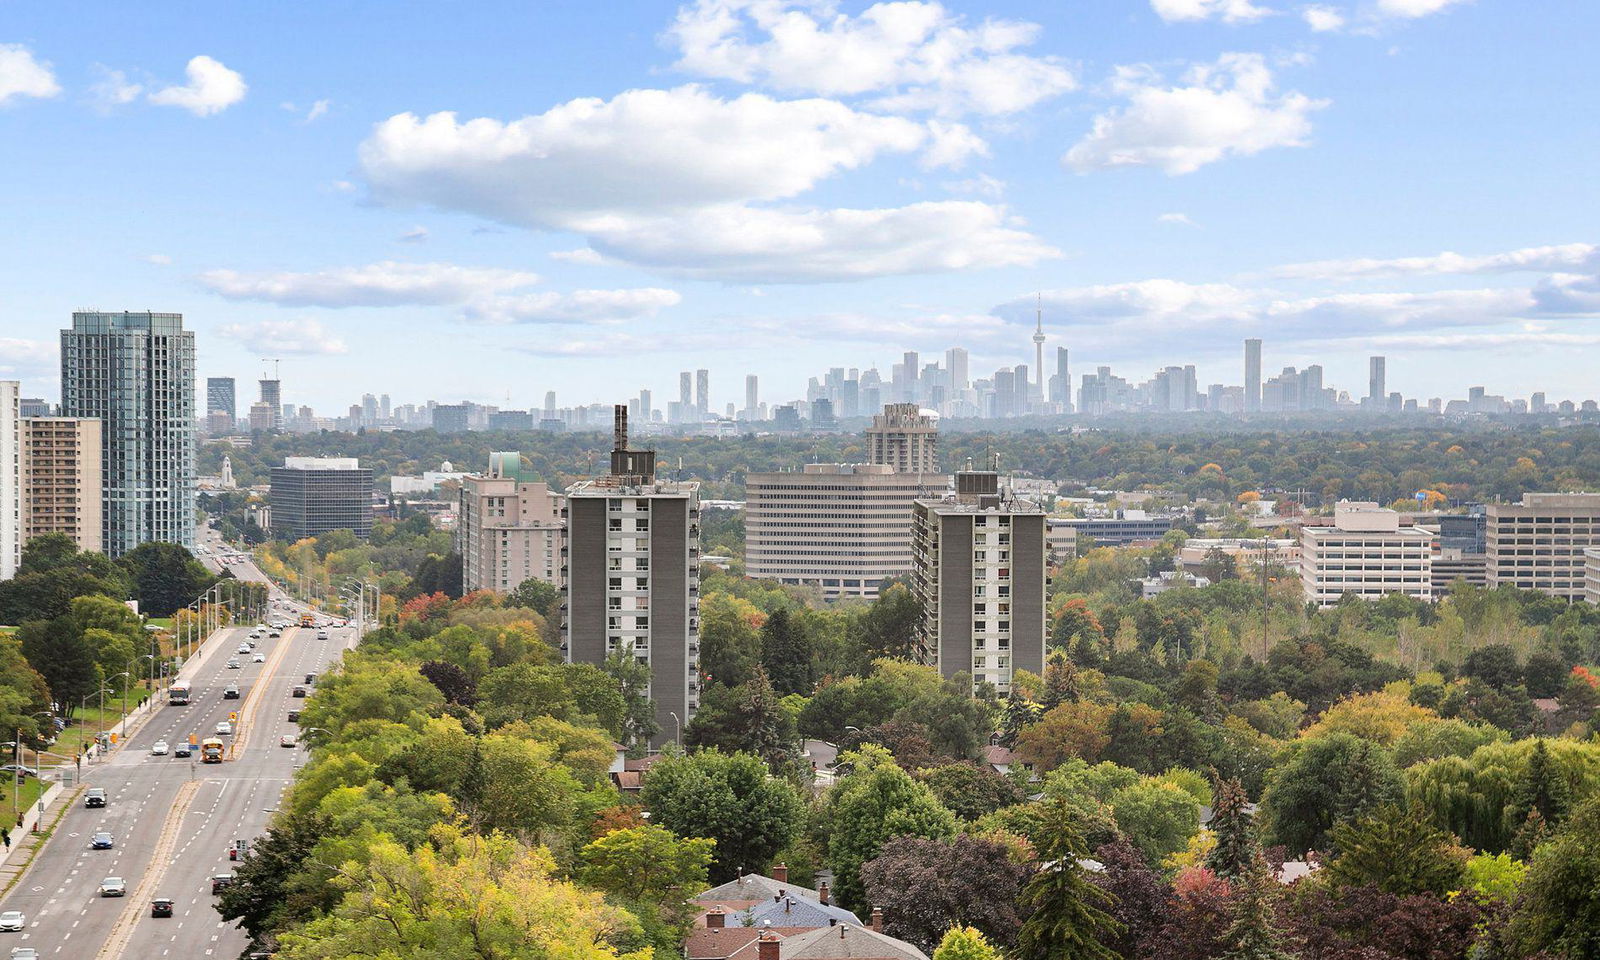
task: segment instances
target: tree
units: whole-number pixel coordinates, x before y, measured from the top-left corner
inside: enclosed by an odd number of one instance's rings
[[[1000,732],[1000,745],[1010,748],[1014,747],[1022,730],[1042,719],[1045,709],[1039,704],[1023,696],[1014,688],[1002,706],[999,728]]]
[[[101,689],[93,647],[63,617],[50,621],[26,621],[16,630],[23,656],[46,682],[52,699],[58,703],[64,715]]]
[[[1252,861],[1251,868],[1240,880],[1241,889],[1235,902],[1232,921],[1221,938],[1223,960],[1289,960],[1290,956],[1281,946],[1282,936],[1277,927],[1273,906],[1278,894],[1278,884],[1269,871],[1264,860],[1258,856]]]
[[[441,593],[452,599],[460,599],[463,595],[463,561],[461,555],[453,551],[443,555],[430,554],[421,561],[413,578],[414,587],[419,594]]]
[[[1023,890],[1022,904],[1029,915],[1021,927],[1017,960],[1114,960],[1115,955],[1104,943],[1122,932],[1121,926],[1105,909],[1112,905],[1109,893],[1087,880],[1078,858],[1084,854],[1081,838],[1065,800],[1055,800],[1046,805],[1044,825],[1037,842],[1041,867]]]
[[[1146,778],[1111,795],[1109,805],[1118,828],[1153,864],[1186,848],[1190,839],[1199,829],[1199,802],[1190,794],[1172,783],[1152,778]]]
[[[701,602],[700,669],[705,676],[730,687],[737,686],[752,678],[761,658],[761,628],[766,616],[749,601],[725,593],[705,591]]]
[[[1085,701],[1061,704],[1049,710],[1039,722],[1022,730],[1017,739],[1016,753],[1026,761],[1044,769],[1050,769],[1076,757],[1092,762],[1098,760],[1111,741],[1107,728],[1116,708]]]
[[[637,827],[614,830],[594,840],[579,851],[578,879],[588,886],[629,901],[640,902],[651,901],[670,905],[680,905],[707,887],[707,871],[716,842],[705,838],[680,839],[660,824],[645,824]]]
[[[701,706],[685,730],[684,740],[687,747],[716,748],[728,753],[747,750],[761,756],[775,774],[791,770],[799,757],[798,738],[792,716],[783,708],[764,671],[758,667],[752,680],[734,689],[714,684],[704,695]]]
[[[1253,815],[1249,809],[1248,798],[1242,785],[1235,777],[1217,782],[1214,789],[1213,814],[1210,827],[1216,842],[1205,858],[1204,865],[1219,877],[1230,881],[1246,875],[1260,855],[1260,848],[1253,827]]]
[[[1029,870],[1012,859],[1009,849],[999,842],[961,834],[947,841],[906,836],[885,841],[876,857],[862,865],[859,873],[868,904],[884,909],[885,932],[929,952],[951,926],[971,926],[1001,949],[1013,948],[1022,920],[1017,904]]]
[[[1600,905],[1595,898],[1600,886],[1600,797],[1586,800],[1573,811],[1566,824],[1533,854],[1520,889],[1519,908],[1513,915],[1507,939],[1525,954],[1539,953],[1576,960],[1600,959]]]
[[[884,843],[894,837],[911,836],[942,840],[955,832],[955,819],[924,784],[918,783],[896,764],[885,749],[869,745],[841,755],[841,764],[849,765],[853,772],[832,787],[825,798],[824,815],[830,829],[826,861],[836,876],[835,889],[841,903],[852,910],[869,908],[860,874],[861,865],[878,856]]]
[[[1337,887],[1367,886],[1400,896],[1424,893],[1442,894],[1460,887],[1469,853],[1454,836],[1432,824],[1426,811],[1419,807],[1403,808],[1387,803],[1362,816],[1335,825],[1329,835],[1337,852],[1326,868],[1326,879]]]
[[[945,934],[932,954],[932,960],[1001,960],[1001,953],[988,943],[982,933],[971,927],[951,927]]]
[[[861,618],[860,627],[862,644],[871,658],[885,657],[920,661],[924,659],[918,632],[922,617],[921,604],[903,583],[895,583],[883,590]]]
[[[1566,815],[1571,802],[1571,788],[1563,772],[1555,766],[1546,742],[1542,739],[1535,742],[1523,774],[1517,781],[1515,792],[1506,812],[1508,827],[1520,827],[1530,814],[1537,813],[1539,820],[1550,828],[1557,828]]]
[[[986,766],[971,762],[959,762],[921,771],[917,776],[926,783],[940,802],[959,818],[970,821],[1007,806],[1023,802],[1026,798],[1024,790],[1014,781]]]
[[[787,609],[780,608],[769,615],[761,629],[761,661],[774,689],[781,695],[792,694],[811,695],[815,684],[814,671],[815,652],[803,621],[792,618]]]
[[[258,944],[268,935],[289,925],[292,920],[309,915],[309,906],[297,900],[291,891],[292,880],[330,827],[328,820],[322,816],[285,814],[273,820],[265,835],[252,844],[235,869],[236,882],[223,890],[215,906],[223,920],[236,921]]]
[[[1040,702],[1047,711],[1063,704],[1077,701],[1079,697],[1077,672],[1073,662],[1062,649],[1053,649],[1047,657]]]
[[[422,676],[439,689],[449,703],[471,707],[476,701],[476,685],[462,668],[453,663],[435,660],[422,662],[417,669]]]
[[[1498,692],[1522,682],[1523,673],[1514,650],[1507,644],[1487,644],[1470,652],[1462,662],[1461,670],[1462,676],[1478,679]]]
[[[1292,755],[1273,772],[1261,803],[1269,842],[1286,845],[1291,853],[1298,854],[1313,849],[1326,849],[1333,826],[1385,803],[1398,802],[1402,791],[1402,782],[1386,751],[1376,744],[1342,732],[1296,742]]]
[[[549,582],[536,578],[529,578],[522,581],[505,599],[505,606],[531,609],[548,619],[559,603],[560,595],[559,588]]]
[[[141,544],[122,556],[119,562],[128,572],[132,580],[134,597],[139,601],[141,612],[147,616],[166,617],[193,602],[217,580],[186,548],[174,543],[147,542]]]
[[[1131,960],[1151,956],[1160,933],[1170,916],[1172,891],[1164,877],[1152,867],[1138,849],[1124,839],[1119,838],[1095,848],[1094,857],[1103,867],[1090,880],[1112,897],[1108,912],[1122,927],[1116,935],[1102,935],[1102,943],[1126,960]]]
[[[576,710],[576,703],[559,667],[524,662],[491,670],[478,684],[478,710],[483,716],[486,727],[491,729],[519,720],[528,720],[542,715],[566,719]]]
[[[643,749],[660,729],[656,719],[654,706],[648,696],[650,677],[649,665],[637,659],[631,643],[624,643],[606,658],[603,668],[616,684],[623,701],[622,732],[621,742],[632,752]]]
[[[797,832],[803,805],[798,791],[788,782],[770,777],[765,762],[750,752],[726,754],[714,749],[679,757],[666,757],[654,765],[642,783],[640,801],[653,814],[652,820],[682,836],[704,836],[716,841],[711,877],[714,882],[725,882],[741,871],[763,871],[775,854],[789,844]]]

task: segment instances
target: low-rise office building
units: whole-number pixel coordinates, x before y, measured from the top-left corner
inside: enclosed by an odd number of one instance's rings
[[[1172,529],[1177,518],[1171,516],[1150,514],[1143,510],[1117,510],[1113,517],[1049,517],[1048,532],[1051,549],[1059,554],[1071,555],[1080,534],[1090,537],[1097,546],[1125,546],[1136,543],[1159,540]]]
[[[1492,587],[1504,585],[1531,590],[1536,590],[1574,602],[1585,598],[1585,549],[1600,546],[1600,493],[1525,493],[1518,504],[1487,504],[1485,537],[1487,556],[1487,584]]]
[[[1401,527],[1399,514],[1371,502],[1340,501],[1335,507],[1332,524],[1307,524],[1302,527],[1301,554],[1301,577],[1306,600],[1320,607],[1334,606],[1347,594],[1375,600],[1393,592],[1425,600],[1433,600],[1432,565],[1434,535],[1418,527]]]
[[[348,530],[364,541],[371,535],[373,483],[372,470],[361,467],[357,458],[307,457],[288,457],[282,467],[272,467],[269,493],[271,528],[274,538],[291,542],[339,530]]]

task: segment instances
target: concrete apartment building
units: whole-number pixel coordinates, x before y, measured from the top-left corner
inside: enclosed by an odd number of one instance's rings
[[[682,732],[699,704],[699,520],[698,483],[656,480],[654,451],[628,449],[627,406],[614,407],[614,442],[609,475],[575,484],[567,490],[562,558],[562,648],[567,661],[601,665],[609,655],[627,648],[651,669],[649,695],[654,704],[659,731],[651,746],[681,741]]]
[[[144,542],[169,542],[191,547],[195,546],[196,459],[195,358],[193,333],[184,329],[181,313],[74,312],[70,329],[61,331],[61,417],[101,420],[103,489],[102,542],[105,553],[117,558]]]
[[[1487,504],[1485,530],[1487,561],[1487,585],[1493,587],[1505,585],[1534,590],[1573,601],[1585,599],[1585,549],[1600,546],[1600,493],[1525,493],[1518,504]]]
[[[22,534],[24,543],[35,537],[55,533],[69,536],[81,551],[102,551],[103,492],[102,471],[102,428],[100,420],[58,417],[22,419]]]
[[[536,578],[556,585],[561,582],[559,555],[562,531],[560,512],[563,499],[544,483],[524,479],[520,452],[491,452],[488,473],[461,477],[456,534],[457,550],[463,559],[463,584],[466,591],[484,590],[507,594],[529,578]]]
[[[865,432],[869,463],[886,465],[903,474],[938,474],[938,429],[934,416],[924,412],[914,403],[892,403],[884,406],[882,413],[874,416],[872,425]]]
[[[1336,605],[1346,593],[1374,600],[1391,593],[1401,593],[1423,600],[1433,600],[1432,569],[1434,534],[1418,527],[1401,527],[1399,514],[1371,502],[1341,501],[1336,505],[1332,524],[1303,525],[1300,554],[1302,582],[1306,600],[1322,608]]]
[[[1010,692],[1016,669],[1043,672],[1046,631],[1045,601],[1047,580],[1044,512],[1038,504],[1015,498],[1000,488],[998,473],[991,471],[961,471],[955,475],[955,494],[941,498],[916,501],[913,520],[914,590],[924,610],[918,633],[924,656],[947,678],[963,671],[971,675],[975,689],[988,682],[1004,695]]]
[[[371,469],[361,467],[357,458],[288,457],[282,467],[272,467],[269,493],[271,528],[274,538],[291,542],[339,530],[349,530],[364,541],[371,535],[373,478]]]
[[[16,575],[20,562],[23,538],[22,467],[23,462],[20,381],[2,380],[0,384],[0,580],[8,580]]]
[[[746,476],[746,571],[749,576],[797,585],[816,585],[826,598],[875,597],[883,579],[912,573],[911,529],[913,504],[920,498],[939,496],[948,487],[948,477],[939,474],[900,473],[887,464],[807,464],[798,472],[754,473]]]

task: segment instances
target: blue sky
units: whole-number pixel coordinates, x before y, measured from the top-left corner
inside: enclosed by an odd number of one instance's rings
[[[664,401],[682,368],[710,367],[715,404],[741,399],[744,374],[760,374],[764,401],[789,401],[830,365],[889,368],[902,351],[969,347],[974,376],[1029,359],[1034,293],[1042,290],[1049,346],[1070,346],[1076,375],[1103,363],[1138,381],[1165,364],[1197,363],[1202,382],[1240,383],[1240,338],[1262,336],[1266,369],[1321,361],[1329,384],[1361,392],[1369,352],[1388,354],[1390,386],[1412,396],[1463,396],[1469,383],[1506,395],[1595,396],[1591,359],[1600,343],[1596,90],[1589,39],[1600,34],[1600,4],[1471,0],[1088,0],[871,4],[707,0],[695,3],[84,4],[4,3],[0,20],[0,376],[23,378],[29,393],[56,396],[56,334],[75,308],[179,310],[197,333],[203,375],[259,376],[262,357],[283,357],[284,398],[335,414],[367,392],[528,407],[553,388],[563,404],[613,401],[648,387]]]

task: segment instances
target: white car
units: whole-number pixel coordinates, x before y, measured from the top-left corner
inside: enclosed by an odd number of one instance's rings
[[[250,645],[246,643],[241,643],[238,647],[236,651],[239,654],[248,654],[251,649]]]
[[[257,653],[252,657],[252,662],[257,663],[264,663],[265,658],[263,653]]]
[[[21,932],[27,925],[26,916],[20,911],[11,910],[0,913],[0,931],[7,932]]]
[[[280,747],[291,748],[296,747],[296,736],[292,735],[284,735],[280,737]]]
[[[99,886],[99,895],[103,897],[121,897],[126,895],[126,885],[122,877],[106,877]]]
[[[227,669],[241,669],[241,662],[236,658],[230,658],[226,665]]]
[[[232,735],[233,731],[233,727],[230,721],[225,720],[220,722],[216,725],[215,732],[219,735]]]
[[[158,740],[151,746],[151,756],[164,756],[168,754],[170,747],[167,741],[163,740]]]

